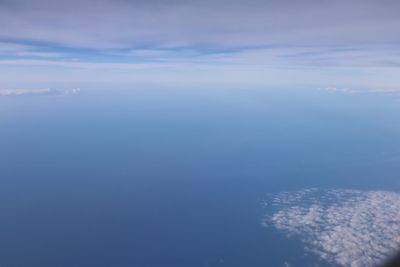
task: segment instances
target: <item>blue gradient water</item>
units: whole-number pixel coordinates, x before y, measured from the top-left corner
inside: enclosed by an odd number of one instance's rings
[[[265,212],[260,204],[266,194],[287,190],[297,190],[311,187],[400,190],[400,97],[394,94],[338,94],[309,90],[197,90],[145,89],[115,90],[83,90],[81,94],[70,96],[41,95],[0,98],[0,266],[10,267],[137,266],[149,267],[226,266],[284,266],[285,261],[307,264],[317,260],[311,255],[305,255],[301,243],[271,229],[262,227],[260,222]]]

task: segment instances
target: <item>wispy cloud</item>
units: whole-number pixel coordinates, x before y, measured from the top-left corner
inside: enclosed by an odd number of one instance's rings
[[[400,3],[390,0],[379,1],[365,0],[320,2],[311,0],[297,1],[283,0],[271,0],[267,1],[251,0],[244,5],[241,0],[200,1],[184,1],[178,0],[167,3],[160,1],[142,1],[138,0],[124,1],[91,0],[85,1],[72,0],[67,3],[57,0],[16,0],[0,2],[0,10],[1,36],[11,39],[34,40],[38,42],[54,43],[69,47],[102,48],[123,48],[142,47],[146,44],[157,47],[169,47],[209,45],[223,47],[275,44],[354,44],[398,42],[400,38],[394,33],[398,31],[399,18],[397,12]]]
[[[74,88],[62,90],[58,90],[47,88],[43,89],[0,89],[0,96],[20,96],[24,95],[49,94],[62,94],[66,95],[71,94],[79,94],[80,92],[80,88]]]
[[[319,89],[331,93],[339,93],[348,94],[367,93],[400,93],[400,88],[398,89],[355,89],[343,87],[327,87],[325,88]]]
[[[63,53],[49,50],[39,46],[25,45],[20,43],[6,42],[0,42],[0,57],[15,58],[61,58],[65,55]]]
[[[65,64],[78,66],[85,64],[93,66],[97,64],[108,64],[109,66],[139,65],[150,63],[162,65],[175,64],[218,65],[233,65],[284,68],[340,68],[344,67],[351,68],[397,68],[400,64],[400,49],[396,46],[364,46],[360,47],[344,46],[293,46],[236,48],[232,50],[216,49],[207,52],[197,48],[155,49],[113,50],[107,50],[99,52],[87,51],[84,57],[74,54],[75,49],[63,53],[40,51],[30,48],[12,49],[6,45],[2,51],[10,56],[0,61],[4,65],[48,65]],[[101,59],[86,58],[91,55]],[[38,59],[28,59],[31,57],[43,57]],[[0,53],[2,52],[0,45]]]
[[[297,86],[323,87],[327,84],[336,84],[337,88],[370,87],[374,89],[400,89],[398,78],[400,74],[400,34],[396,34],[399,28],[400,18],[397,13],[400,6],[399,1],[389,0],[378,1],[368,0],[355,0],[350,2],[343,0],[323,2],[311,0],[298,1],[284,0],[251,0],[244,4],[241,0],[197,1],[172,1],[167,4],[162,1],[120,0],[94,0],[84,1],[72,0],[67,3],[60,0],[16,0],[0,2],[0,81],[18,84],[21,76],[31,80],[60,78],[66,81],[83,76],[88,80],[129,80],[133,83],[146,77],[148,82],[158,81],[159,73],[173,81],[185,79],[188,71],[193,80],[201,81],[214,75],[225,78],[224,84],[233,79],[232,84],[237,84],[238,75],[249,84],[255,83],[259,86],[272,86],[290,81]],[[38,74],[32,79],[32,73]]]
[[[344,88],[336,87],[325,87],[327,88],[323,88],[322,90],[332,93],[357,93],[361,91],[359,90],[357,90],[349,88],[343,87]]]
[[[400,248],[400,194],[392,192],[380,191],[333,190],[310,189],[296,192],[283,192],[266,201],[266,205],[271,205],[272,213],[267,215],[263,223],[267,226],[271,225],[289,234],[300,237],[306,245],[307,249],[329,262],[342,266],[356,267],[375,266],[388,258]]]

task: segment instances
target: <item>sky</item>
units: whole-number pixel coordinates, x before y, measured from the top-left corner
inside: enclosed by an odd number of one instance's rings
[[[301,1],[279,0],[234,0],[200,1],[88,0],[84,1],[38,0],[0,0],[0,90],[43,90],[47,88],[84,87],[90,84],[99,86],[122,85],[175,86],[268,87],[335,88],[339,90],[360,90],[391,91],[400,89],[400,18],[398,14],[400,3],[395,0],[355,0],[351,1],[305,0]]]

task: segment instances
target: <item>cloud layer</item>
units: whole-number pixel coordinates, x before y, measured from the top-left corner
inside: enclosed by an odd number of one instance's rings
[[[37,82],[42,87],[58,86],[70,82],[79,87],[84,82],[97,82],[156,83],[187,86],[204,82],[208,84],[273,87],[277,86],[324,87],[334,84],[339,88],[366,88],[377,90],[398,90],[400,86],[398,78],[400,74],[400,17],[398,13],[400,2],[395,0],[339,0],[335,1],[319,0],[251,0],[244,2],[240,0],[192,1],[175,0],[166,2],[159,0],[90,0],[86,1],[72,0],[67,2],[60,0],[0,0],[0,82],[2,87],[22,87],[20,81]]]
[[[4,1],[0,2],[0,36],[9,39],[27,39],[43,42],[55,43],[69,47],[104,48],[126,48],[147,46],[168,47],[202,45],[222,46],[223,47],[281,44],[313,44],[356,44],[398,42],[400,38],[397,33],[400,20],[397,12],[400,6],[399,1],[391,0],[375,1],[371,0],[335,1],[327,1],[305,0],[301,1],[285,0],[249,0],[244,4],[241,0],[193,1],[176,0],[167,2],[156,0],[149,1],[137,0],[94,0],[84,1],[72,0],[67,2],[59,0],[22,0]]]
[[[264,203],[271,206],[275,211],[265,217],[263,223],[267,226],[271,225],[285,232],[290,236],[299,236],[304,243],[307,249],[328,262],[341,266],[362,267],[375,266],[388,258],[400,248],[400,194],[384,191],[331,190],[310,189],[302,191],[281,193]]]

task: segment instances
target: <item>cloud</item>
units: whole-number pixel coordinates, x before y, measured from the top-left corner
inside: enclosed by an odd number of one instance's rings
[[[68,95],[74,94],[78,94],[82,91],[81,90],[80,88],[70,88],[72,89],[67,89],[62,91],[62,93]]]
[[[0,96],[16,96],[27,95],[48,94],[59,94],[63,95],[78,94],[80,93],[80,88],[75,88],[63,90],[56,90],[48,88],[44,88],[46,89],[0,89]]]
[[[52,90],[48,88],[44,89],[0,89],[0,96],[16,96],[30,94],[48,94],[52,92]]]
[[[344,88],[338,87],[327,87],[325,88],[319,89],[331,93],[343,93],[347,94],[364,93],[400,93],[400,89],[355,89],[343,87]]]
[[[263,222],[264,226],[272,226],[285,232],[290,236],[299,236],[304,243],[307,249],[330,263],[341,266],[358,267],[375,266],[394,254],[400,247],[400,194],[392,192],[380,191],[333,190],[309,189],[301,191],[281,193],[266,201],[266,205],[270,206],[274,211],[266,216]]]
[[[42,47],[17,43],[7,42],[0,42],[0,57],[4,57],[29,58],[61,58],[64,56],[62,53],[53,51],[48,51]]]
[[[357,93],[361,91],[349,88],[332,87],[328,87],[321,89],[331,93]]]
[[[318,1],[314,0],[249,0],[244,5],[242,0],[192,1],[174,0],[166,2],[159,0],[90,0],[86,1],[72,0],[67,2],[60,0],[2,0],[0,5],[0,79],[3,84],[7,83],[18,87],[22,76],[27,83],[42,80],[47,88],[46,80],[59,80],[60,84],[76,79],[117,81],[124,80],[134,83],[144,80],[149,83],[159,81],[159,72],[169,80],[180,81],[193,76],[193,81],[202,81],[214,75],[220,77],[224,84],[238,76],[248,84],[272,87],[291,82],[289,86],[310,87],[323,87],[327,84],[335,84],[339,88],[350,87],[399,88],[400,62],[400,34],[396,34],[400,24],[398,13],[400,2],[393,0]]]
[[[148,45],[159,47],[174,47],[206,45],[224,47],[294,44],[308,45],[313,44],[358,44],[395,43],[400,41],[400,37],[396,34],[400,19],[397,13],[399,6],[398,1],[392,0],[372,1],[374,0],[333,1],[253,0],[247,1],[245,5],[241,0],[195,1],[187,1],[177,0],[166,2],[157,0],[148,1],[138,0],[94,0],[84,1],[72,0],[67,2],[59,0],[16,0],[0,2],[0,37],[16,40],[33,40],[37,42],[52,43],[69,47],[102,48],[107,49],[141,47]]]

